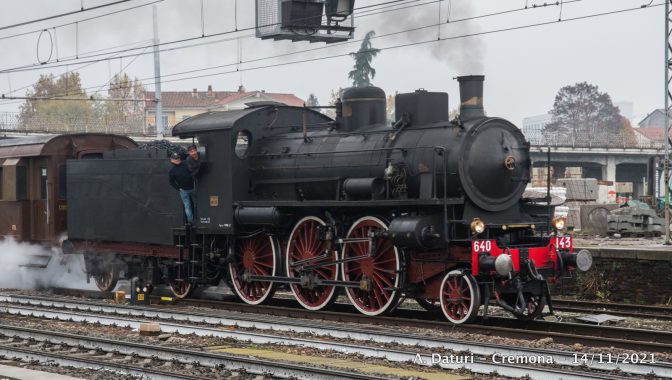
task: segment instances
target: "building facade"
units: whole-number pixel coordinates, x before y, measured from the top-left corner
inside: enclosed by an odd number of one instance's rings
[[[213,91],[212,86],[208,86],[207,91],[199,91],[195,88],[190,92],[177,92],[165,91],[161,93],[164,133],[168,135],[174,125],[194,115],[212,111],[223,111],[241,109],[245,108],[247,103],[262,102],[276,102],[291,106],[303,106],[304,101],[292,94],[276,93],[268,93],[264,91],[246,91],[242,85],[237,91]],[[156,101],[155,92],[146,91],[145,96],[145,118],[148,129],[156,128]]]

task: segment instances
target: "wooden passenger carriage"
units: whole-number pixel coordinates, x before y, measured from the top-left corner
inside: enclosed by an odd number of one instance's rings
[[[134,148],[138,145],[128,137],[104,134],[72,134],[70,135],[45,135],[0,139],[0,236],[13,236],[18,241],[40,242],[47,244],[57,244],[67,228],[67,214],[66,159],[101,159],[103,151]]]

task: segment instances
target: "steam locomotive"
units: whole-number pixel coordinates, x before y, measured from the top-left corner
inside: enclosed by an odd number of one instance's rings
[[[498,305],[520,319],[536,319],[551,302],[548,284],[576,269],[587,271],[593,263],[589,251],[574,252],[572,237],[564,232],[564,219],[555,219],[548,198],[533,199],[521,197],[530,178],[529,144],[514,123],[485,115],[483,107],[483,76],[460,76],[460,115],[449,121],[448,94],[421,90],[396,96],[394,124],[386,123],[386,94],[377,87],[347,88],[336,105],[336,120],[312,109],[260,102],[242,110],[204,113],[185,120],[174,127],[173,135],[197,142],[202,163],[195,190],[195,223],[184,224],[183,210],[175,191],[167,185],[168,159],[162,150],[112,149],[95,160],[68,160],[67,165],[68,239],[62,243],[64,253],[84,253],[87,271],[102,291],[112,291],[119,277],[139,277],[152,284],[167,283],[177,298],[188,297],[196,287],[226,280],[241,300],[252,305],[269,301],[278,287],[289,289],[302,307],[315,311],[329,306],[342,290],[358,311],[373,316],[394,310],[402,298],[413,298],[424,308],[441,311],[455,325],[474,320],[482,306],[487,317],[489,305]]]

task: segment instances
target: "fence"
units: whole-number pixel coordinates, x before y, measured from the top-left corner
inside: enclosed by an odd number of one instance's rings
[[[628,131],[616,133],[611,133],[607,131],[592,131],[570,131],[549,132],[541,131],[534,131],[524,134],[533,146],[567,147],[578,148],[642,148],[659,149],[663,147],[663,142],[647,138],[639,133],[634,131]]]
[[[42,116],[38,115],[25,118],[21,118],[19,113],[11,112],[0,112],[0,132],[45,133],[52,133],[56,134],[65,133],[108,133],[135,136],[151,136],[156,135],[156,126],[148,124],[145,115],[133,118],[113,118],[102,116],[92,116],[88,117],[76,116],[76,117],[61,115],[55,116]],[[169,134],[174,124],[164,126],[164,134]]]

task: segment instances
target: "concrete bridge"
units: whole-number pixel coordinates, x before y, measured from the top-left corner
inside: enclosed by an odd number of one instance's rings
[[[657,163],[664,157],[664,151],[661,144],[661,148],[645,147],[619,148],[599,147],[586,147],[550,146],[550,152],[551,166],[555,169],[555,173],[564,173],[565,167],[583,167],[583,177],[612,181],[633,183],[633,195],[637,197],[643,195],[660,195],[656,190],[660,188],[659,174],[656,170]],[[545,146],[533,145],[531,149],[531,156],[533,167],[545,167],[547,163],[547,154],[549,147]]]

